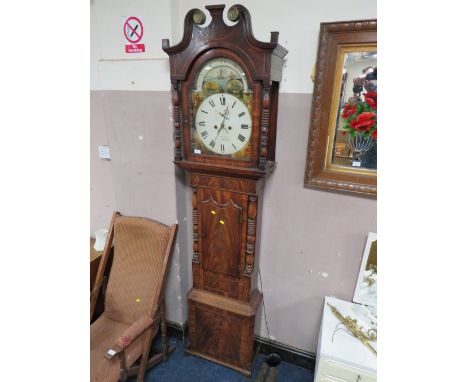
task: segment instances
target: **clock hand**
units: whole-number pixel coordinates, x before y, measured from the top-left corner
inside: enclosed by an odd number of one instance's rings
[[[221,131],[224,127],[224,118],[225,118],[223,115],[223,119],[218,130],[217,134],[215,138],[215,142],[218,137]]]
[[[219,135],[222,128],[224,128],[224,127],[222,124],[221,127],[220,127],[214,140],[216,142],[217,139]]]
[[[229,119],[226,114],[226,117],[224,114],[220,113],[219,114],[223,117],[223,121],[224,119],[229,120]]]
[[[221,123],[220,127],[216,136],[214,140],[215,140],[215,143],[222,129],[226,129],[224,130],[229,131],[225,128],[224,124],[227,114],[226,115],[228,107],[227,109],[227,106],[224,114],[218,113],[221,114],[223,117],[223,119]]]
[[[223,115],[223,121],[221,123],[220,130],[224,128],[225,130],[224,123],[225,122],[227,115],[227,106],[226,109]]]
[[[224,119],[222,120],[226,119],[228,120],[230,119],[226,116],[229,114],[229,109],[227,105],[226,108],[224,111],[224,113],[218,112],[220,116],[221,115]]]

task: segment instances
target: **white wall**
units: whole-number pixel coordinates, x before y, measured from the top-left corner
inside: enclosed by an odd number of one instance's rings
[[[91,4],[91,90],[150,90],[159,91],[169,90],[169,69],[167,57],[161,48],[161,39],[169,38],[172,46],[180,41],[183,31],[183,22],[186,12],[193,8],[200,8],[209,14],[204,5],[219,3],[215,1],[185,0],[172,1],[168,0],[152,1],[148,0],[93,0]],[[313,85],[310,76],[316,55],[318,40],[319,26],[321,22],[377,18],[376,0],[291,0],[287,1],[245,0],[242,4],[248,8],[251,14],[254,33],[257,39],[269,41],[271,31],[280,31],[279,42],[289,50],[279,92],[294,93],[312,93]],[[122,18],[131,15],[142,16],[145,30],[143,39],[146,45],[147,52],[140,54],[125,54]],[[239,1],[226,1],[225,13],[233,5]]]
[[[167,56],[161,49],[161,38],[171,38],[172,23],[171,14],[177,14],[177,1],[163,0],[152,1],[148,0],[92,0],[91,5],[91,90],[132,90],[136,91],[149,90],[157,91],[170,89],[170,84],[168,80],[169,68]],[[137,54],[126,54],[124,46],[130,43],[124,39],[123,26],[124,19],[129,16],[136,16],[142,19],[144,30],[142,41],[145,45],[145,53]]]

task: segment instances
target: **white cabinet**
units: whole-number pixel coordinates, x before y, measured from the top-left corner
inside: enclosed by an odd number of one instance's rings
[[[315,373],[315,382],[376,382],[377,356],[373,353],[358,340],[346,331],[342,329],[337,330],[337,326],[341,322],[333,314],[327,304],[328,303],[334,306],[341,312],[344,317],[349,316],[357,318],[360,323],[365,323],[367,310],[362,305],[326,296],[325,300],[318,346]],[[377,350],[377,343],[372,341],[372,346]],[[342,324],[339,328],[344,328]]]
[[[371,372],[335,361],[325,358],[321,358],[315,379],[316,382],[344,382],[342,381],[351,382],[376,382],[376,373]]]

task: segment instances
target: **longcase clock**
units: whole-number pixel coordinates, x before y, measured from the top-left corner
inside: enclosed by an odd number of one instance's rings
[[[167,38],[162,41],[163,49],[170,57],[175,152],[174,163],[189,172],[190,185],[193,190],[192,204],[193,228],[193,256],[192,260],[193,286],[188,296],[190,345],[187,352],[230,367],[250,376],[254,353],[253,346],[255,316],[263,297],[257,289],[257,256],[260,244],[261,204],[264,177],[275,168],[275,154],[278,93],[284,57],[288,51],[278,43],[278,32],[272,32],[270,42],[260,42],[253,37],[250,14],[244,6],[236,5],[228,9],[227,16],[232,25],[227,25],[223,18],[224,5],[205,6],[213,20],[206,26],[206,15],[200,9],[192,9],[185,17],[183,39],[178,45],[170,46]]]

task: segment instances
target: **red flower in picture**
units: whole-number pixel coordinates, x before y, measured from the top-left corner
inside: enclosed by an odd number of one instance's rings
[[[344,136],[347,132],[352,139],[356,137],[363,137],[377,142],[377,91],[367,91],[366,93],[355,95],[351,98],[349,100],[342,110],[341,116],[343,119],[342,124],[339,128]]]
[[[373,91],[364,93],[365,101],[371,108],[376,109],[377,109],[377,92]]]
[[[377,108],[377,104],[375,100],[369,97],[367,97],[366,96],[365,101],[371,108],[375,109]]]
[[[350,122],[350,127],[355,130],[359,132],[365,132],[370,130],[375,124],[374,116],[375,118],[376,114],[372,112],[364,112],[360,114],[354,119],[354,120]]]
[[[355,113],[357,109],[356,106],[356,105],[347,104],[344,108],[342,114],[342,118],[345,119],[349,117]]]

